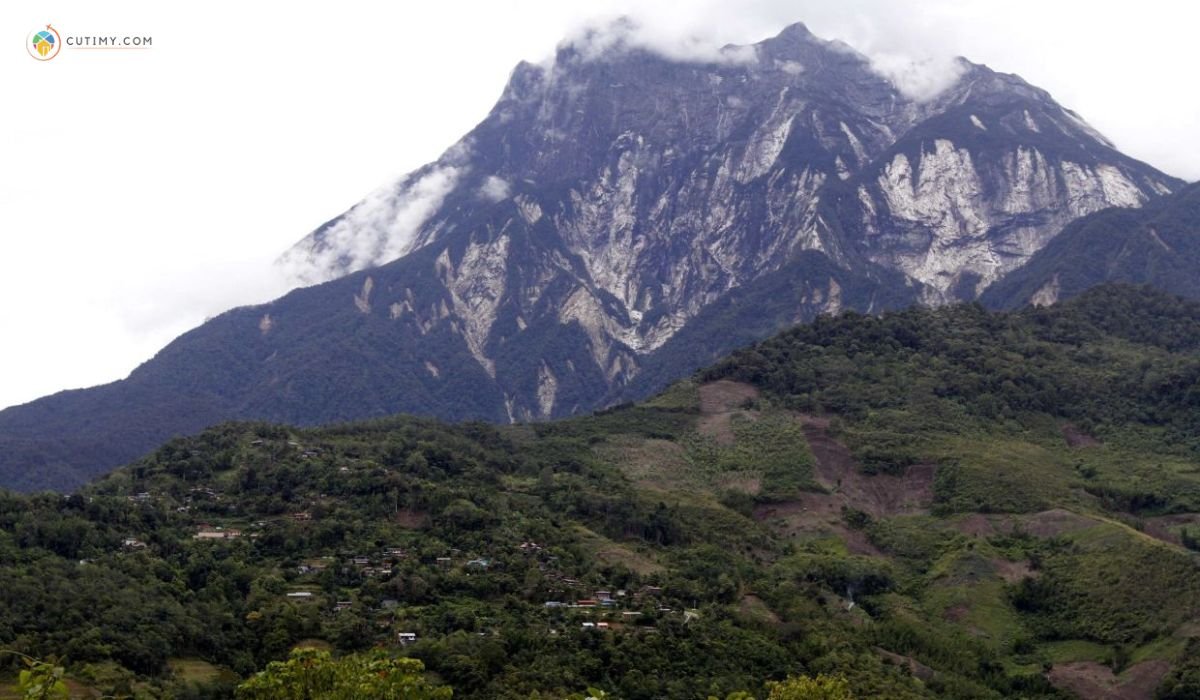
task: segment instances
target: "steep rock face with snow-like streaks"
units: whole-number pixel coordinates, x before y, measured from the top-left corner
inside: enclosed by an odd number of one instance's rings
[[[972,299],[1026,261],[1072,220],[1109,207],[1138,207],[1178,186],[1178,182],[1114,151],[1111,145],[1075,115],[1053,103],[1048,96],[1004,75],[984,83],[1002,94],[1006,85],[1013,93],[1008,100],[998,100],[993,92],[984,93],[989,99],[981,101],[970,76],[987,70],[974,66],[959,85],[941,98],[946,110],[900,138],[857,182],[853,220],[859,224],[861,249],[870,261],[901,271],[922,286],[922,301],[937,303]]]
[[[471,303],[447,283],[452,319],[481,365],[502,384],[488,341],[507,306],[528,334],[530,325],[579,326],[588,338],[585,356],[614,389],[634,378],[640,365],[715,301],[812,251],[868,280],[898,272],[904,288],[881,296],[936,304],[972,298],[1024,262],[1071,220],[1110,206],[1138,206],[1179,183],[1119,153],[1084,121],[1020,79],[960,60],[958,82],[931,100],[912,100],[845,44],[821,41],[800,24],[752,47],[728,47],[706,63],[673,61],[622,43],[620,24],[603,43],[590,36],[561,48],[551,66],[519,65],[492,114],[441,158],[314,232],[283,258],[300,279],[318,281],[386,262],[423,247],[448,245],[476,210],[516,208],[512,219],[528,226],[547,219],[556,254],[545,267],[511,259],[505,249],[490,246],[485,277],[514,291],[505,300],[487,283]],[[548,398],[553,391],[520,391],[509,403],[516,418],[558,415],[580,409]],[[548,386],[540,364],[521,383]],[[474,253],[443,265],[479,266]],[[561,304],[545,305],[551,290],[561,289]],[[471,274],[466,269],[445,274],[458,280]]]

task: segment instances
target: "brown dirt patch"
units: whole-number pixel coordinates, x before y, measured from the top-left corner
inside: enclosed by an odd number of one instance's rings
[[[400,509],[395,516],[395,522],[402,527],[412,529],[417,529],[424,528],[428,523],[428,514],[422,511],[407,509]]]
[[[1200,637],[1200,619],[1186,622],[1174,631],[1173,636],[1187,639]]]
[[[712,437],[719,444],[728,445],[736,441],[732,426],[732,418],[736,413],[752,419],[757,415],[753,412],[746,411],[741,408],[746,402],[759,396],[758,390],[751,385],[725,380],[719,380],[699,387],[701,417],[697,423],[697,430],[700,434]]]
[[[760,505],[754,509],[753,516],[758,521],[777,519],[786,520],[791,527],[822,526],[842,522],[841,501],[831,494],[803,493],[798,499],[785,502]]]
[[[898,654],[886,650],[876,646],[874,650],[884,661],[908,670],[912,676],[927,682],[933,678],[936,674],[932,669],[919,662],[912,657]]]
[[[756,520],[769,522],[777,531],[786,536],[811,535],[832,535],[842,540],[851,554],[884,556],[869,540],[864,532],[847,527],[842,509],[851,508],[868,513],[873,517],[927,513],[932,502],[932,487],[935,471],[933,465],[914,465],[902,476],[863,474],[848,449],[828,434],[829,420],[801,415],[802,427],[816,462],[815,473],[817,480],[830,493],[806,493],[792,501],[758,506],[753,513]]]
[[[1069,423],[1063,425],[1061,429],[1064,438],[1068,446],[1072,448],[1086,448],[1100,445],[1102,443],[1098,439],[1082,431],[1075,425]]]
[[[954,524],[954,528],[964,534],[977,537],[988,537],[999,534],[1012,532],[1013,526],[1011,519],[1005,516],[992,516],[975,513],[957,520]]]
[[[946,609],[943,615],[946,620],[953,622],[960,622],[966,618],[970,611],[969,607],[965,605],[956,605]]]
[[[717,476],[714,486],[718,489],[739,492],[751,495],[756,495],[762,491],[762,476],[757,472],[730,472]]]
[[[1016,562],[1003,559],[991,559],[990,562],[994,568],[998,576],[1008,583],[1017,583],[1027,578],[1036,578],[1041,573],[1031,569],[1028,561],[1022,561]]]
[[[850,450],[828,434],[829,420],[807,416],[800,416],[802,427],[816,462],[816,477],[818,482],[835,494],[843,497],[845,505],[868,513],[875,517],[906,514],[923,514],[928,512],[933,496],[933,484],[936,468],[932,465],[912,465],[902,476],[862,474]]]
[[[720,445],[731,445],[735,440],[731,422],[732,417],[730,413],[718,413],[720,414],[702,415],[697,422],[697,432],[703,435],[711,437]]]
[[[853,555],[880,557],[887,556],[872,544],[865,532],[842,525],[831,526],[831,531],[841,539],[846,545],[848,552]]]
[[[780,534],[785,536],[824,535],[835,536],[843,542],[851,554],[871,556],[885,556],[871,542],[863,531],[850,528],[845,524],[842,509],[846,502],[844,498],[836,494],[804,493],[797,500],[757,506],[752,514],[755,519],[769,524]]]
[[[1048,538],[1079,531],[1096,525],[1098,521],[1088,517],[1062,509],[1053,509],[1033,514],[1018,517],[1017,520],[1023,530],[1035,536]]]
[[[1182,541],[1179,533],[1171,529],[1183,526],[1195,527],[1200,526],[1200,514],[1189,513],[1150,517],[1143,519],[1145,534],[1165,542],[1182,546]],[[1200,536],[1200,531],[1189,530],[1189,533]]]
[[[700,405],[701,413],[708,415],[736,410],[741,408],[744,403],[759,397],[758,389],[748,384],[726,380],[718,380],[699,387]]]
[[[623,566],[641,575],[648,575],[662,571],[664,567],[647,555],[642,553],[627,545],[610,540],[581,525],[576,525],[573,529],[581,545],[591,552],[593,556],[603,564],[614,566]]]
[[[1051,683],[1061,689],[1072,693],[1085,700],[1152,700],[1155,690],[1170,669],[1170,665],[1164,660],[1151,660],[1131,666],[1119,676],[1115,676],[1109,667],[1093,662],[1075,662],[1055,665],[1047,675]]]
[[[752,594],[747,594],[739,601],[738,608],[738,612],[742,615],[751,619],[758,620],[772,624],[779,624],[781,621],[777,614],[760,598]]]
[[[630,549],[617,545],[618,546],[597,550],[595,554],[596,559],[605,564],[612,566],[623,566],[643,576],[649,575],[663,571],[663,566],[644,556]]]
[[[1036,513],[1019,515],[1003,514],[970,514],[954,522],[954,528],[964,534],[977,537],[987,537],[1003,534],[1010,534],[1019,530],[1038,537],[1049,538],[1079,531],[1096,525],[1099,521],[1061,508]]]

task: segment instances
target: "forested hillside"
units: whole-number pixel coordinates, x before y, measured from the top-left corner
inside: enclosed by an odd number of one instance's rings
[[[1071,298],[1097,285],[1105,283],[1148,284],[1167,292],[1193,299],[1200,299],[1200,191],[1200,185],[1194,184],[1150,203],[1145,209],[1108,209],[1073,222],[1023,266],[985,291],[980,300],[989,307],[1014,309],[1032,303],[1044,305]]]
[[[1191,698],[1200,693],[1200,573],[1195,552],[1200,529],[1200,305],[1140,288],[1103,287],[1058,306],[997,315],[974,305],[819,319],[735,354],[651,400],[571,420],[523,425],[448,424],[407,417],[313,429],[230,423],[168,445],[73,495],[0,496],[0,647],[40,657],[63,656],[75,691],[179,698],[232,697],[235,684],[300,645],[350,653],[375,647],[422,661],[429,679],[465,698],[559,698],[593,686],[621,699],[724,697],[735,690],[765,698],[765,683],[796,674],[843,675],[858,698]]]

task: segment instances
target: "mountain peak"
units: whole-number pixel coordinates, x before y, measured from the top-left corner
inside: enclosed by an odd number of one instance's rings
[[[804,22],[797,22],[786,27],[777,34],[753,45],[759,50],[777,60],[810,58],[820,54],[823,59],[831,52],[842,57],[852,58],[856,62],[867,63],[867,57],[841,40],[828,40],[814,34]]]
[[[785,46],[785,44],[818,42],[823,43],[827,42],[818,37],[809,30],[809,26],[802,22],[798,22],[793,24],[789,24],[776,35],[759,43],[764,44],[773,44],[773,46]]]
[[[783,42],[800,41],[812,41],[817,39],[804,22],[796,22],[786,27],[775,36],[767,41]]]

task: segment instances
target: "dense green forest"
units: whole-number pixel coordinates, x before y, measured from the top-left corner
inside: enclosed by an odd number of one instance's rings
[[[802,675],[843,679],[852,698],[1196,698],[1200,692],[1200,573],[1194,548],[1200,526],[1200,306],[1142,288],[1105,286],[1059,306],[1000,314],[973,305],[820,319],[735,354],[651,400],[559,422],[504,426],[402,417],[312,429],[240,422],[177,441],[69,496],[0,494],[0,649],[61,661],[74,694],[186,698],[234,698],[236,686],[299,647],[354,659],[416,659],[431,687],[450,687],[456,698],[562,698],[594,688],[613,698],[795,697],[767,684]],[[15,696],[20,656],[0,655],[0,698]]]

